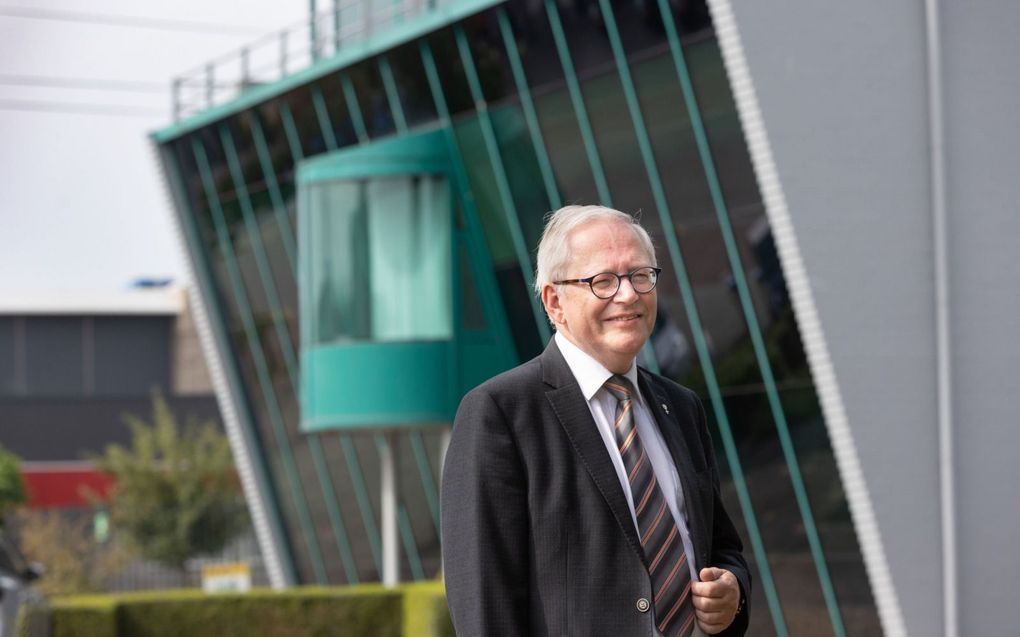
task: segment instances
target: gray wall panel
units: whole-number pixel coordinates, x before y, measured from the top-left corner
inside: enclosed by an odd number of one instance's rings
[[[732,4],[750,70],[840,388],[908,630],[914,635],[936,635],[941,630],[940,595],[940,542],[931,230],[923,5],[919,3],[822,3],[790,1],[781,4],[735,0]]]
[[[1020,550],[1016,549],[1020,526],[1020,507],[1017,503],[1020,468],[1016,455],[1020,440],[1016,402],[1020,364],[1020,261],[1017,243],[1020,238],[1020,122],[1020,86],[1015,65],[1020,55],[1020,6],[1009,0],[982,3],[979,10],[965,4],[943,3],[947,168],[947,204],[949,219],[955,425],[960,613],[960,634],[1015,635],[1016,572],[1020,571]]]
[[[814,5],[808,2],[786,2],[779,6],[737,0],[732,3],[769,138],[873,504],[907,628],[914,635],[943,635],[942,568],[935,368],[934,280],[924,4],[868,3]],[[1019,442],[1015,401],[1020,353],[1020,262],[1016,245],[1020,232],[1018,161],[1020,84],[1013,67],[1020,56],[1020,5],[1004,0],[979,5],[938,3],[941,41],[948,228],[954,462],[959,611],[958,634],[1010,635],[1015,594],[1011,575],[1020,569],[1020,551],[1015,550],[1020,520],[1015,493],[1020,475],[1014,452]]]
[[[19,383],[17,378],[15,344],[15,317],[0,317],[0,396],[13,395],[18,391]]]
[[[25,338],[27,389],[29,394],[58,396],[63,395],[80,395],[84,394],[83,321],[80,316],[34,316],[25,318]]]
[[[0,398],[0,444],[27,462],[83,461],[103,452],[107,444],[131,445],[131,432],[124,419],[129,413],[147,422],[152,423],[152,401],[147,395],[132,397],[24,397]],[[214,397],[210,395],[176,396],[169,395],[164,397],[170,410],[176,417],[179,426],[184,428],[191,419],[200,423],[208,421],[219,423],[220,417]]]
[[[156,388],[165,394],[171,392],[171,354],[173,319],[166,317],[108,316],[95,316],[93,320],[95,375],[95,393],[99,395],[117,395],[148,394]]]

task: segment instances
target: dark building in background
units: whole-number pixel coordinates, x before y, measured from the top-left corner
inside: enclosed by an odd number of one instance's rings
[[[254,49],[176,84],[180,120],[153,135],[176,208],[176,221],[197,281],[197,320],[271,581],[277,586],[434,578],[440,569],[437,488],[446,432],[462,390],[483,376],[539,354],[551,332],[531,289],[533,257],[546,213],[566,203],[601,203],[641,215],[660,253],[659,320],[642,363],[699,391],[713,426],[726,503],[740,527],[755,580],[751,634],[874,634],[881,630],[865,566],[719,46],[707,9],[701,2],[588,2],[460,0],[425,7],[357,5],[360,13],[324,13],[287,55],[256,64]],[[405,391],[376,395],[380,380]]]
[[[4,299],[0,304],[0,444],[20,457],[31,508],[74,509],[91,507],[84,494],[84,488],[103,494],[110,485],[109,478],[97,472],[88,457],[101,453],[108,443],[130,444],[130,430],[123,420],[126,413],[150,420],[154,392],[160,392],[182,424],[188,417],[219,422],[218,408],[188,309],[184,290],[164,287],[101,295],[67,294]]]

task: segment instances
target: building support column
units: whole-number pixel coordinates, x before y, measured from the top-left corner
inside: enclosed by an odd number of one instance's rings
[[[383,584],[388,587],[395,586],[399,581],[398,511],[397,503],[396,448],[397,440],[394,433],[390,432],[385,434],[387,444],[380,447],[381,495],[381,507]]]

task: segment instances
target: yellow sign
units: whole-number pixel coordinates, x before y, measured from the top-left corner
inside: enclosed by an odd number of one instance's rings
[[[206,593],[225,592],[248,592],[251,588],[251,570],[249,564],[242,562],[236,563],[225,563],[205,565],[202,569],[202,588]]]

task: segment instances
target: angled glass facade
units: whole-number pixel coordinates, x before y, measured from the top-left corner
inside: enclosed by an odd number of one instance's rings
[[[267,503],[284,539],[284,562],[297,583],[339,584],[381,579],[379,455],[391,450],[398,463],[401,576],[406,579],[435,578],[440,566],[437,495],[443,428],[411,429],[388,437],[371,430],[301,429],[301,349],[300,285],[312,284],[316,307],[317,340],[385,333],[398,340],[423,328],[434,337],[452,324],[446,311],[457,313],[459,324],[501,335],[513,364],[538,355],[551,334],[539,303],[529,289],[544,214],[566,203],[601,203],[640,215],[660,254],[659,319],[642,363],[698,391],[712,420],[727,506],[742,532],[754,571],[752,634],[872,634],[880,630],[864,567],[733,99],[707,11],[701,3],[521,2],[510,0],[340,68],[328,67],[255,103],[161,131],[156,137],[224,363],[239,381],[238,415],[258,448],[253,460],[266,474]],[[448,218],[430,219],[435,236],[410,232],[415,220],[392,218],[386,245],[373,244],[385,202],[424,196],[421,180],[340,184],[312,204],[322,225],[299,229],[297,173],[304,160],[428,131],[442,135],[451,164],[449,186],[456,195]],[[417,241],[456,243],[458,235],[475,232],[481,243],[451,250],[448,262],[411,268]],[[456,308],[435,305],[408,328],[399,317],[417,292],[444,299],[447,285],[461,291]],[[299,243],[336,258],[320,270],[326,282],[304,276]],[[348,268],[361,258],[380,279],[350,279]],[[439,270],[453,267],[453,280],[437,280]],[[453,239],[434,226],[450,227]]]

